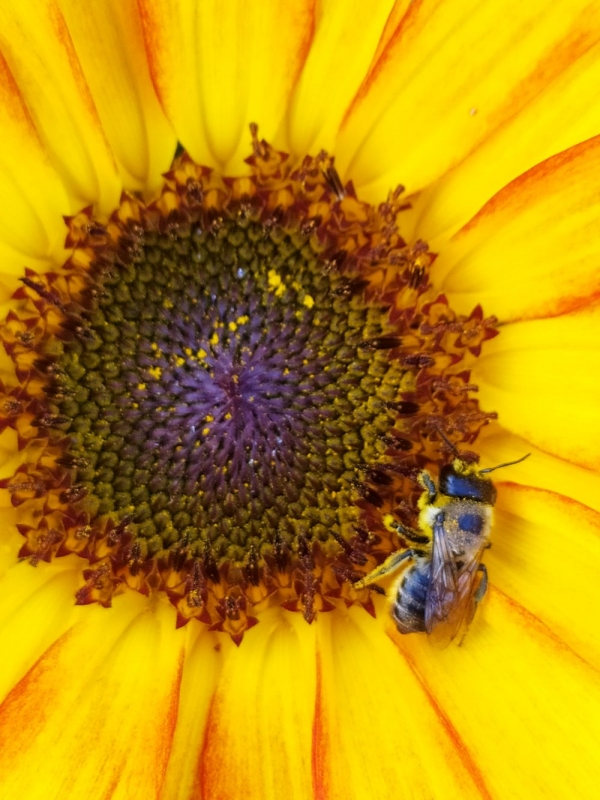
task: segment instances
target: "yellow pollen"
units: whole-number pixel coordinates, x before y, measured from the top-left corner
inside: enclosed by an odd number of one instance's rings
[[[248,324],[250,318],[248,315],[240,315],[236,321],[238,325]]]
[[[229,330],[233,332],[237,329],[238,326],[236,322],[231,321],[228,325]]]
[[[387,530],[395,532],[397,528],[394,524],[394,519],[393,515],[388,513],[384,515],[383,520],[382,520]]]
[[[211,345],[215,346],[217,345],[219,341],[219,337],[217,332],[215,331],[211,337],[209,341]]]
[[[268,273],[268,285],[271,290],[273,290],[276,296],[279,297],[285,292],[285,285],[282,280],[281,276],[274,269],[270,269]]]
[[[147,384],[145,383],[138,383],[137,388],[140,390],[144,390],[147,388]]]
[[[156,367],[152,367],[148,369],[149,374],[153,377],[153,378],[158,379],[161,377],[162,373],[162,368],[157,366]]]
[[[304,298],[303,303],[306,307],[310,309],[314,306],[314,300],[311,295],[306,295]]]
[[[274,269],[270,269],[268,273],[268,284],[271,289],[275,289],[281,285],[282,281],[280,276]]]
[[[208,353],[207,352],[207,351],[202,348],[200,348],[197,352],[197,358],[202,359],[206,357]]]

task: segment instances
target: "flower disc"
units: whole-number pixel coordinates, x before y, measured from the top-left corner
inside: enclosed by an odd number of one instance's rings
[[[2,332],[22,385],[7,392],[5,423],[20,430],[25,461],[9,484],[14,504],[22,508],[23,555],[35,561],[74,552],[89,560],[77,601],[109,604],[114,593],[128,586],[144,592],[166,590],[178,609],[180,624],[195,616],[239,640],[262,607],[274,602],[302,612],[309,622],[317,611],[333,608],[337,597],[371,606],[367,592],[355,593],[350,586],[370,559],[379,559],[398,546],[397,533],[382,521],[390,514],[411,518],[415,474],[439,452],[440,430],[471,442],[486,419],[472,399],[463,357],[495,332],[478,308],[468,319],[456,316],[429,288],[426,272],[432,258],[423,242],[407,247],[396,226],[403,207],[399,189],[377,210],[356,200],[351,185],[343,186],[325,153],[293,169],[286,157],[255,138],[251,178],[226,179],[196,165],[185,155],[176,160],[159,198],[149,206],[127,195],[108,223],[97,222],[87,211],[67,221],[73,254],[62,270],[40,276],[28,273],[17,296],[23,301]]]

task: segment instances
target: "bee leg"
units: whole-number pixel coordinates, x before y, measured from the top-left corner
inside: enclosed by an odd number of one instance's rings
[[[437,495],[437,489],[435,484],[433,480],[427,471],[423,470],[419,475],[419,481],[424,488],[428,495],[426,500],[427,504],[433,503]]]
[[[478,605],[485,596],[488,586],[488,575],[487,570],[484,564],[479,564],[478,571],[482,573],[482,578],[478,586],[473,595],[474,603],[468,616],[461,639],[460,638],[459,646],[463,646],[462,645],[471,622],[475,614]]]
[[[418,531],[406,527],[400,523],[394,520],[387,525],[391,527],[399,533],[406,539],[417,544],[429,544],[431,540],[429,536],[424,535]]]
[[[364,588],[378,579],[384,576],[395,572],[403,561],[421,554],[421,552],[411,549],[403,551],[398,551],[389,556],[384,563],[380,565],[360,580],[353,584],[353,589],[360,589]]]
[[[485,595],[488,587],[488,575],[487,570],[484,564],[480,564],[478,569],[482,574],[482,578],[474,594],[474,599],[476,604],[479,604]]]

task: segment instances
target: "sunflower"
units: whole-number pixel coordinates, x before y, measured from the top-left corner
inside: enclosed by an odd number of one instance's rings
[[[0,10],[0,293],[2,303],[0,405],[2,531],[0,535],[0,795],[30,798],[227,798],[595,798],[599,776],[600,692],[595,580],[600,564],[598,450],[598,233],[600,3],[451,0],[348,3],[139,0],[25,0]],[[466,635],[439,649],[424,632],[398,633],[381,590],[357,582],[426,529],[416,521],[422,482],[454,458],[471,472],[517,460],[529,456],[498,474],[494,546],[484,554],[490,585]]]

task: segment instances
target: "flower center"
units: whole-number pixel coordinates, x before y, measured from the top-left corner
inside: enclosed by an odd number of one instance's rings
[[[307,235],[277,225],[268,225],[234,208],[215,226],[176,226],[168,233],[141,231],[134,261],[123,268],[98,270],[85,291],[92,299],[84,313],[80,330],[52,365],[51,394],[55,399],[48,422],[69,435],[67,464],[73,465],[73,494],[91,517],[113,515],[127,522],[142,558],[162,554],[185,541],[190,557],[199,557],[209,548],[215,559],[243,560],[250,547],[259,553],[279,540],[292,547],[299,536],[326,542],[333,534],[348,537],[359,514],[352,497],[360,466],[375,463],[386,447],[381,438],[393,431],[396,417],[389,404],[398,398],[404,370],[388,353],[400,344],[385,307],[371,306],[348,290],[339,272],[325,271]]]
[[[239,640],[263,607],[276,602],[313,620],[316,611],[332,609],[339,598],[372,607],[350,587],[369,560],[379,560],[398,547],[398,533],[383,522],[391,514],[406,521],[414,517],[415,475],[440,455],[438,430],[471,442],[486,419],[471,396],[465,359],[495,332],[478,308],[469,318],[457,317],[432,290],[426,274],[432,258],[423,242],[408,247],[397,226],[404,206],[398,189],[378,209],[358,201],[350,185],[343,187],[326,153],[297,165],[255,137],[251,178],[226,179],[196,165],[186,156],[177,159],[160,196],[151,206],[127,196],[107,224],[96,223],[86,211],[67,221],[73,255],[61,269],[41,276],[28,272],[1,335],[19,381],[6,389],[1,422],[17,429],[24,461],[8,484],[13,503],[21,509],[22,556],[48,560],[73,551],[89,561],[76,601],[109,604],[114,593],[132,588],[145,592],[166,591],[178,610],[180,625],[194,616]]]

